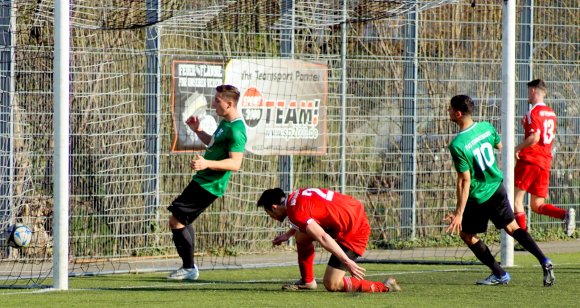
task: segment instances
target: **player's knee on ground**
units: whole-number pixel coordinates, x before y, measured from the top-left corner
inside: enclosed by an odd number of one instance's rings
[[[342,279],[338,280],[324,279],[323,283],[326,289],[327,290],[331,292],[338,292],[343,291],[344,285]]]

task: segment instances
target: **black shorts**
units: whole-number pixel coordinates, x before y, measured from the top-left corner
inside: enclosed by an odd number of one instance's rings
[[[486,232],[489,220],[493,222],[496,228],[501,229],[505,228],[510,223],[514,220],[514,215],[508,198],[505,189],[502,184],[492,196],[486,201],[480,204],[468,201],[464,213],[462,223],[462,230],[464,233],[473,234],[482,233]]]
[[[168,208],[168,209],[179,222],[185,225],[189,225],[217,199],[217,196],[213,195],[203,188],[195,181],[191,180],[180,196],[177,197]]]
[[[332,255],[331,256],[328,262],[328,266],[345,271],[347,271],[346,267],[336,256]],[[338,242],[339,245],[348,257],[352,260],[356,260],[359,256],[354,252],[339,243]]]

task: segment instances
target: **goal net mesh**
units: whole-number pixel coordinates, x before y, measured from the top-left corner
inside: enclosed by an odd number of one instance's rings
[[[168,226],[168,205],[187,186],[192,174],[189,163],[194,154],[174,151],[175,138],[188,137],[174,130],[181,114],[174,114],[174,61],[211,63],[223,67],[235,59],[256,67],[276,59],[290,59],[325,65],[327,80],[324,105],[326,147],[323,154],[292,154],[291,188],[324,187],[348,193],[364,202],[373,229],[365,259],[371,261],[472,263],[476,260],[458,239],[445,234],[444,215],[455,208],[455,175],[447,147],[457,128],[448,121],[447,108],[451,96],[465,93],[476,99],[476,119],[489,121],[501,132],[501,3],[471,5],[470,1],[439,0],[345,1],[317,1],[224,0],[184,1],[71,0],[70,115],[70,207],[69,268],[72,275],[167,270],[180,266]],[[52,271],[54,135],[53,69],[54,63],[54,2],[47,0],[2,1],[0,27],[4,43],[1,51],[2,87],[0,170],[3,177],[0,210],[0,230],[20,221],[34,229],[30,247],[18,249],[7,246],[8,234],[0,234],[0,286],[40,286]],[[226,195],[219,199],[194,222],[196,262],[201,269],[276,265],[295,262],[292,243],[272,248],[271,239],[288,227],[269,219],[255,204],[262,191],[280,185],[282,156],[245,153],[242,170],[232,174]],[[558,206],[578,208],[578,153],[580,128],[577,39],[568,29],[577,34],[579,12],[575,0],[566,0],[549,7],[536,6],[542,27],[534,28],[534,63],[519,62],[518,72],[528,65],[551,85],[550,101],[560,118],[550,200]],[[542,232],[561,231],[561,221],[531,215],[530,228]],[[526,107],[525,80],[518,80],[518,120]],[[499,233],[492,228],[482,238],[498,253]],[[293,96],[303,89],[288,87],[264,94]],[[156,57],[160,75],[151,70],[151,58]],[[325,263],[328,255],[321,251],[318,260]],[[211,91],[203,94],[211,100]]]

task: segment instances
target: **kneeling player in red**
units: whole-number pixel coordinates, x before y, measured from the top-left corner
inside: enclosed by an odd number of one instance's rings
[[[370,228],[363,204],[353,197],[326,189],[314,188],[300,189],[291,193],[287,198],[285,193],[279,188],[265,190],[257,203],[257,207],[263,207],[270,217],[281,222],[288,218],[292,228],[284,234],[278,236],[273,240],[273,244],[278,245],[295,235],[301,279],[294,283],[282,287],[287,290],[302,290],[315,289],[317,284],[314,278],[314,248],[313,241],[319,242],[321,246],[332,254],[327,266],[323,280],[323,284],[328,291],[337,292],[390,292],[402,290],[392,276],[382,282],[363,280],[365,270],[354,261],[365,252],[370,233]],[[351,273],[352,277],[345,277],[346,270]]]

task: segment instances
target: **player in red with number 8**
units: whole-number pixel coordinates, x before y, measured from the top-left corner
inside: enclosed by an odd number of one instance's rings
[[[363,279],[365,270],[354,261],[365,252],[370,233],[370,226],[362,203],[353,197],[329,190],[320,188],[312,188],[300,189],[293,192],[286,199],[286,194],[279,188],[265,190],[257,203],[257,207],[263,207],[270,217],[281,222],[288,220],[292,228],[284,234],[278,236],[272,241],[274,245],[278,245],[295,235],[301,279],[294,283],[283,286],[283,290],[307,290],[316,288],[317,284],[314,278],[314,248],[313,241],[319,242],[323,248],[332,253],[325,272],[323,282],[326,290],[336,292],[387,292],[400,291],[397,281],[392,277],[387,278],[384,282],[376,282]],[[345,277],[346,270],[351,273],[352,277]]]
[[[531,193],[530,206],[535,213],[565,220],[566,235],[573,236],[575,228],[575,210],[571,207],[567,211],[551,204],[546,204],[545,199],[548,195],[548,190],[552,157],[552,145],[555,138],[557,123],[556,113],[543,102],[546,95],[545,81],[538,79],[528,82],[528,98],[531,108],[522,119],[525,136],[525,140],[515,148],[516,165],[514,175],[515,192],[514,205],[515,218],[520,228],[527,229],[526,218],[523,202],[526,192]]]

